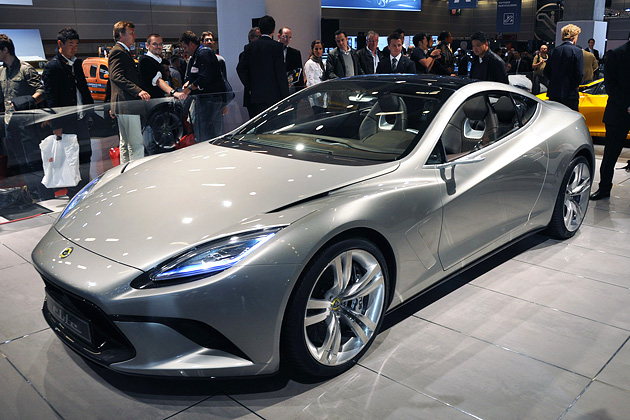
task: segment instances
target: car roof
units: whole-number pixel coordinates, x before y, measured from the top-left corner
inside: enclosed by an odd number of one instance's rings
[[[362,75],[344,79],[345,80],[352,79],[371,80],[381,82],[387,82],[398,83],[402,81],[422,85],[431,85],[431,86],[455,90],[474,82],[471,78],[463,77],[443,76],[428,74],[424,75],[406,74],[379,74],[377,75]]]

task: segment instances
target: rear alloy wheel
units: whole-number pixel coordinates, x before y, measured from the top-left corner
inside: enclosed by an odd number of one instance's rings
[[[327,248],[316,256],[309,266],[288,306],[283,332],[283,353],[291,367],[310,377],[326,377],[339,374],[354,365],[372,343],[381,324],[385,309],[388,283],[386,264],[382,253],[370,242],[360,239],[343,240]]]
[[[570,238],[577,232],[583,221],[587,211],[592,180],[590,167],[585,157],[580,156],[572,160],[565,175],[557,198],[549,228],[549,232],[552,236],[562,239]]]

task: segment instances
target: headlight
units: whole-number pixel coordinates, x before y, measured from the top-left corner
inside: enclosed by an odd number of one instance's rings
[[[150,275],[151,280],[156,282],[201,276],[208,276],[227,269],[236,264],[273,237],[281,228],[275,228],[236,236],[200,247],[161,267]]]
[[[61,214],[59,220],[63,219],[64,217],[86,197],[100,180],[104,174],[101,175],[94,179],[89,183],[77,194],[73,198],[66,207]]]

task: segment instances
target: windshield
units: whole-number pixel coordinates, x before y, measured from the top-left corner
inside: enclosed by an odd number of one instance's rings
[[[228,138],[214,140],[214,144],[273,154],[298,159],[347,165],[367,165],[399,159],[413,149],[447,98],[452,94],[453,90],[425,83],[412,83],[390,81],[364,80],[354,79],[321,83],[286,99],[270,110],[258,116]]]
[[[605,80],[601,79],[600,80],[594,83],[587,86],[580,86],[579,90],[584,93],[590,94],[593,95],[602,95],[606,94],[604,81]]]

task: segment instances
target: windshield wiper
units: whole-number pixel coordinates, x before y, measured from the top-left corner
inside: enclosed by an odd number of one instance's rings
[[[346,148],[350,148],[350,146],[348,144],[336,141],[328,140],[320,138],[316,138],[315,141],[317,143],[329,145],[334,146],[341,146]]]

